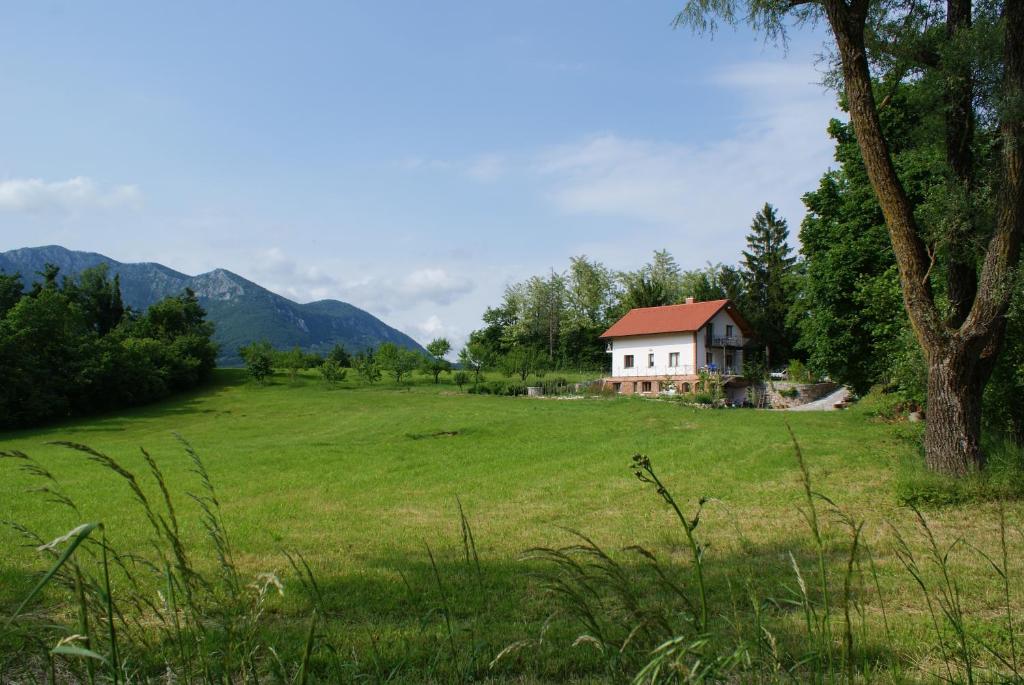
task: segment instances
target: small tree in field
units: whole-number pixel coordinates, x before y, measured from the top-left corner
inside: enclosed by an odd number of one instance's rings
[[[521,381],[525,382],[530,373],[536,373],[546,360],[543,353],[535,348],[515,347],[502,359],[500,365],[504,373],[509,376],[517,375]]]
[[[375,356],[371,350],[357,354],[353,359],[353,365],[358,376],[365,382],[371,385],[380,380],[381,376],[381,372],[378,366]]]
[[[459,388],[460,392],[462,390],[464,385],[468,382],[469,378],[466,372],[461,370],[454,373],[453,379]]]
[[[347,375],[347,369],[341,367],[339,363],[333,359],[327,359],[320,365],[319,369],[321,376],[325,382],[332,385],[344,380]]]
[[[275,351],[268,341],[261,341],[252,343],[239,349],[239,353],[245,363],[246,369],[251,378],[261,384],[274,373],[274,363]]]
[[[393,343],[387,342],[379,346],[376,355],[377,361],[381,368],[390,372],[397,384],[401,385],[404,378],[410,375],[420,364],[421,356],[414,351],[399,347]]]
[[[492,364],[493,361],[491,352],[483,343],[476,341],[470,341],[462,350],[459,355],[459,361],[466,368],[473,372],[474,376],[474,387],[478,386],[482,375],[486,367]]]
[[[297,345],[287,352],[282,352],[278,354],[278,364],[288,371],[289,380],[294,381],[297,377],[300,370],[306,368],[307,362],[307,357]]]
[[[339,367],[347,368],[352,366],[352,357],[341,343],[336,343],[332,349],[327,354],[326,358],[335,361]]]
[[[443,372],[451,372],[451,363],[444,358],[451,350],[451,343],[445,338],[437,338],[429,343],[426,348],[430,356],[423,358],[423,370],[432,375],[436,385],[439,381],[439,375]]]

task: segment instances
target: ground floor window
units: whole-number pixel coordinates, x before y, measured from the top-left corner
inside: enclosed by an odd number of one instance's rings
[[[711,364],[713,363],[713,354],[711,351],[707,351],[709,352],[706,352],[706,364],[710,365]]]
[[[734,365],[733,364],[734,359],[733,354],[727,352],[726,357],[726,366],[730,368]]]
[[[644,392],[651,392],[652,388],[652,384],[651,381],[643,381],[641,385],[641,391]]]
[[[613,390],[616,394],[621,393],[622,384],[618,382],[614,383],[613,384]]]
[[[682,383],[682,389],[684,393],[690,393],[691,391],[691,387],[690,383],[686,382]]]

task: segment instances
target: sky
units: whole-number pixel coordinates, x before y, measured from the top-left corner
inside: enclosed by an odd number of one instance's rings
[[[0,8],[0,250],[52,244],[104,254],[121,262],[154,261],[192,275],[224,267],[299,302],[328,298],[347,300],[424,342],[443,334],[459,345],[511,282],[567,267],[571,256],[584,254],[622,271],[640,267],[656,249],[669,249],[684,269],[737,261],[754,213],[768,201],[788,220],[795,242],[804,209],[800,199],[834,161],[827,122],[838,115],[835,94],[821,85],[822,27],[795,29],[785,50],[744,29],[724,29],[709,38],[671,27],[682,0],[635,3],[578,1],[462,2],[56,2],[40,0]]]

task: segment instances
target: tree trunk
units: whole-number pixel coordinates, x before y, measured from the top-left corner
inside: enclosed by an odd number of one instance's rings
[[[972,354],[960,346],[950,347],[931,358],[928,365],[927,413],[924,443],[926,465],[930,470],[956,476],[963,476],[984,468],[984,457],[980,446],[981,423],[981,402],[984,374],[976,354]]]

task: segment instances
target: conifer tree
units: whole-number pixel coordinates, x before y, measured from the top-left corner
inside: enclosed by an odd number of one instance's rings
[[[744,315],[754,328],[760,341],[769,348],[772,360],[777,363],[787,361],[793,348],[794,334],[786,327],[786,317],[791,304],[792,286],[792,274],[796,260],[788,243],[789,232],[787,222],[778,216],[774,207],[768,203],[755,215],[747,241],[747,250],[743,251],[742,267],[745,284],[745,302],[739,303]]]

